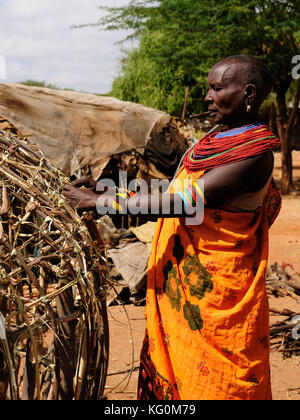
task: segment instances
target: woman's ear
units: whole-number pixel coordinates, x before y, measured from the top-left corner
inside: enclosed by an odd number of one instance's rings
[[[252,106],[254,102],[256,97],[257,89],[255,85],[253,84],[249,84],[247,85],[246,86],[246,107]]]

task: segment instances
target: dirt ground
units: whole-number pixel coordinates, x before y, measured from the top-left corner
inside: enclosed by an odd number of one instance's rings
[[[110,360],[108,376],[106,386],[106,392],[108,400],[136,400],[136,394],[138,374],[139,356],[145,330],[144,307],[136,307],[131,304],[124,307],[118,306],[109,307],[110,333]],[[297,191],[291,195],[283,198],[283,206],[278,218],[270,230],[270,241],[269,264],[287,262],[293,265],[296,271],[300,273],[300,152],[293,152],[294,172],[294,178]],[[273,396],[274,400],[300,400],[300,356],[294,356],[284,360],[281,352],[271,352],[271,372]],[[269,306],[275,306],[279,309],[289,309],[300,314],[300,296],[298,302],[290,297],[279,298],[271,297]],[[275,153],[275,164],[274,177],[277,182],[280,178],[280,155]]]

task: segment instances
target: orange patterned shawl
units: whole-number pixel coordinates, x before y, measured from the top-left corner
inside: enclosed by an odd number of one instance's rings
[[[149,264],[146,314],[147,318],[146,334],[142,351],[138,391],[138,400],[266,400],[271,399],[269,364],[269,315],[265,281],[268,253],[268,230],[278,213],[282,199],[272,182],[263,206],[254,212],[242,212],[231,209],[216,210],[205,208],[204,222],[198,226],[186,226],[183,219],[162,219],[158,222]],[[186,178],[199,178],[204,172],[189,174],[182,168],[177,177],[182,181]]]

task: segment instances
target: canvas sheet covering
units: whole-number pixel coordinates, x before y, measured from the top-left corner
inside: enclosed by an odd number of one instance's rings
[[[70,176],[75,174],[79,170],[89,165],[93,176],[99,177],[111,156],[127,151],[144,147],[155,124],[159,121],[167,125],[171,117],[167,114],[135,103],[125,102],[110,97],[100,96],[69,91],[61,91],[15,84],[0,84],[0,116],[6,119],[33,142],[57,168],[61,168],[65,175]]]

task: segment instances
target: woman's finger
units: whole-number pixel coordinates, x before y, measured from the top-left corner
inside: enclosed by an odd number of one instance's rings
[[[72,182],[72,186],[75,187],[79,188],[83,186],[89,185],[90,184],[90,180],[89,177],[85,176],[83,177],[78,179]]]
[[[63,191],[70,191],[75,188],[71,185],[69,184],[66,184],[65,186],[64,184]]]

